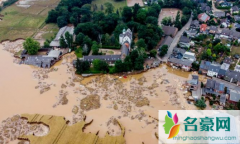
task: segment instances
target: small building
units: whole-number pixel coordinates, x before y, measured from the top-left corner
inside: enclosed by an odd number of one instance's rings
[[[200,14],[198,16],[198,20],[203,22],[207,22],[210,18],[210,16],[209,16],[205,13]]]
[[[240,21],[240,16],[238,15],[234,15],[234,18],[236,22],[239,21]]]
[[[218,27],[216,26],[210,26],[209,31],[210,34],[214,34],[218,32]]]
[[[215,64],[211,64],[208,69],[207,75],[211,77],[217,77],[218,75],[218,73],[220,69],[220,65]]]
[[[186,32],[188,37],[193,38],[194,38],[198,35],[198,31],[195,29],[191,29],[187,31]]]
[[[162,26],[162,30],[163,30],[165,36],[171,36],[173,39],[175,37],[178,31],[178,28],[170,26]]]
[[[51,47],[60,47],[60,39],[62,35],[65,39],[65,35],[67,31],[68,32],[72,35],[74,35],[74,27],[72,26],[64,26],[66,27],[62,27],[58,32],[55,38],[50,44]]]
[[[240,65],[236,65],[234,69],[234,71],[239,72],[240,72]]]
[[[183,55],[182,59],[192,61],[192,62],[196,61],[195,53],[189,52],[185,52]]]
[[[192,62],[188,60],[179,59],[172,57],[170,59],[169,57],[167,64],[168,62],[168,65],[174,68],[178,68],[182,69],[186,71],[190,71],[190,70],[192,66]]]
[[[240,9],[239,8],[238,6],[234,6],[230,9],[232,15],[233,14],[238,14]]]
[[[230,71],[230,70],[226,72],[224,79],[225,80],[231,83],[237,83],[238,81],[238,77],[240,77],[240,73],[235,71]]]
[[[225,28],[229,27],[230,25],[230,24],[229,20],[225,19],[221,19],[220,21],[222,26]]]
[[[171,44],[173,40],[174,39],[170,36],[166,36],[163,41],[159,48],[160,48],[164,45],[168,45],[169,48]]]
[[[226,75],[227,70],[221,69],[220,69],[218,73],[217,78],[223,79]]]
[[[209,95],[214,95],[219,97],[224,96],[225,96],[226,99],[225,88],[225,87],[224,83],[218,82],[212,79],[208,79],[204,89],[204,92],[205,94],[211,96]]]
[[[198,20],[193,20],[190,26],[191,28],[196,29],[200,28],[200,25]]]
[[[204,33],[205,32],[206,32],[208,26],[206,25],[208,24],[201,24],[200,28],[200,32]]]
[[[199,72],[201,74],[207,74],[208,72],[208,70],[211,64],[211,62],[203,60],[202,60],[200,65]]]
[[[218,11],[213,13],[215,17],[220,18],[222,18],[226,16],[225,12],[223,11]]]
[[[234,90],[235,89],[230,89],[230,96],[228,100],[230,103],[234,103],[235,104],[239,102],[240,98],[240,91]]]
[[[231,65],[227,63],[223,63],[220,68],[224,70],[228,70],[230,66]]]
[[[229,64],[229,65],[233,63],[233,60],[229,57],[225,57],[223,61],[223,63]]]
[[[209,13],[211,12],[211,7],[208,6],[207,3],[201,3],[200,6],[201,11]]]
[[[90,56],[83,56],[83,58],[81,60],[90,62],[91,63],[96,59],[102,60],[107,62],[108,64],[112,64],[112,65],[116,62],[114,61],[121,60],[121,55],[92,55]]]
[[[187,37],[185,36],[181,36],[180,40],[179,41],[179,46],[183,48],[187,48],[187,50],[190,46],[190,44],[191,40]]]

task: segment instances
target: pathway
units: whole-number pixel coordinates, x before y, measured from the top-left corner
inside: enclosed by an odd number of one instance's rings
[[[192,16],[191,16],[188,22],[177,34],[174,38],[173,41],[170,46],[166,55],[162,58],[158,57],[160,56],[157,57],[160,61],[167,62],[167,61],[169,57],[172,53],[174,47],[176,47],[179,40],[185,30],[189,28],[192,21]]]

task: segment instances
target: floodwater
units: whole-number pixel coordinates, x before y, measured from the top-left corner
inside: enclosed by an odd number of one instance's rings
[[[74,116],[72,110],[74,106],[79,106],[80,100],[87,96],[84,93],[90,94],[94,93],[99,95],[101,97],[100,101],[101,105],[100,108],[83,112],[85,113],[87,122],[93,121],[94,122],[83,131],[86,132],[97,133],[99,130],[99,136],[104,137],[109,130],[111,135],[119,135],[120,131],[118,127],[106,123],[112,118],[116,118],[126,129],[125,137],[127,143],[133,144],[152,143],[150,144],[158,143],[158,142],[154,134],[158,132],[158,122],[152,118],[158,118],[158,110],[185,109],[194,109],[194,105],[188,105],[184,96],[184,91],[181,90],[181,85],[190,77],[191,73],[184,72],[170,69],[165,66],[150,70],[147,72],[140,74],[128,76],[127,78],[120,78],[116,76],[105,75],[89,77],[84,79],[80,82],[72,82],[75,77],[74,70],[71,66],[71,61],[74,57],[68,57],[57,63],[54,67],[55,70],[46,72],[44,70],[30,66],[24,65],[20,65],[13,63],[13,56],[8,52],[4,50],[2,45],[0,45],[0,121],[1,121],[16,114],[21,114],[25,113],[32,114],[39,113],[37,114],[63,116],[71,122]],[[149,99],[149,105],[136,106],[135,103],[124,98],[125,96],[118,91],[125,91],[130,95],[133,93],[140,91],[140,97]],[[67,93],[66,96],[68,100],[67,104],[62,105],[58,103],[60,93]],[[96,80],[99,78],[108,83],[107,89]],[[46,86],[51,88],[46,91],[47,92],[40,93],[40,87]],[[103,100],[103,96],[107,93],[113,97],[107,100]],[[142,78],[146,79],[143,84],[139,84],[138,80]],[[126,113],[126,107],[131,105],[131,110]],[[113,105],[118,103],[118,110],[114,109]],[[150,89],[149,87],[154,85],[158,85]],[[48,75],[44,79],[42,75]],[[94,92],[91,92],[90,88],[94,89]],[[80,86],[84,90],[79,90]],[[119,104],[121,99],[123,104]],[[40,74],[42,78],[38,78]],[[114,83],[114,79],[118,78]],[[66,87],[62,87],[64,83]],[[12,141],[12,143],[16,143],[16,141]],[[118,98],[115,98],[115,93]]]

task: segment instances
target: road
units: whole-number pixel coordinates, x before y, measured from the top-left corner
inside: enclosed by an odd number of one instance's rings
[[[222,12],[222,10],[220,10],[215,7],[215,4],[216,0],[212,0],[212,10],[213,14],[215,12]]]
[[[158,57],[160,56],[157,57],[160,61],[167,62],[168,59],[171,54],[172,54],[173,48],[177,46],[179,40],[185,30],[189,28],[192,21],[192,16],[191,16],[188,22],[177,34],[174,38],[173,41],[168,49],[168,51],[166,55],[162,58]]]

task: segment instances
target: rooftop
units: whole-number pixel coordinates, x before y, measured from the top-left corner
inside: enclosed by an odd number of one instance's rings
[[[178,30],[178,28],[170,26],[162,26],[162,29],[165,35],[169,36],[173,36],[174,37]]]
[[[235,102],[239,102],[240,98],[240,91],[237,91],[233,89],[230,89],[230,100]]]

